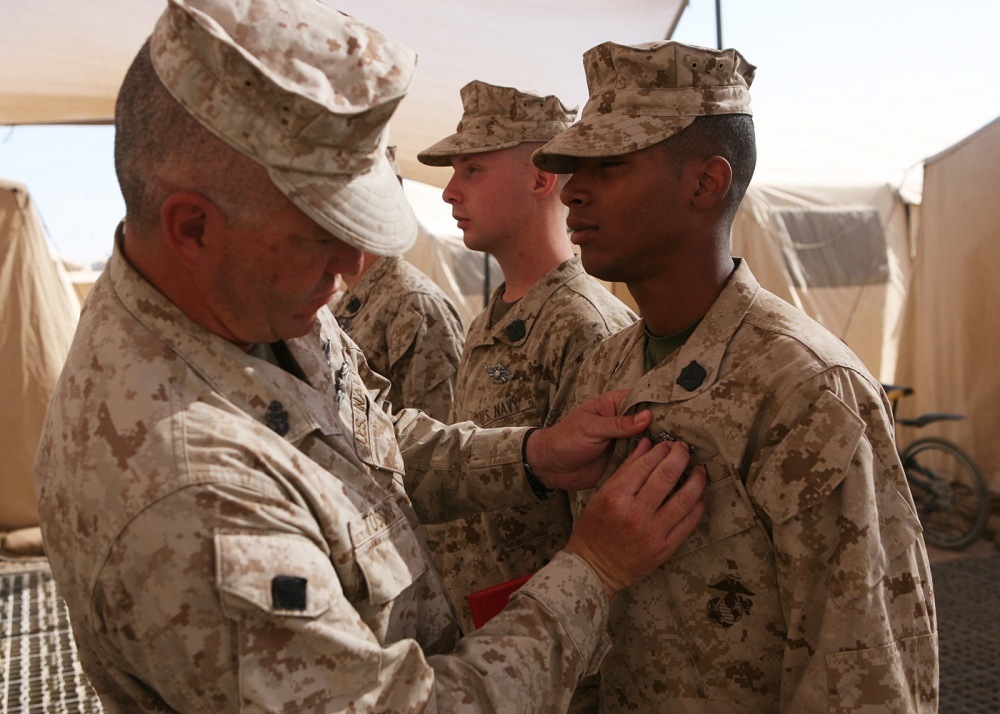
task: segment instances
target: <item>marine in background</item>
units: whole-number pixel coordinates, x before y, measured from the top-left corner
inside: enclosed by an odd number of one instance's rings
[[[388,400],[396,411],[407,408],[418,409],[439,421],[447,421],[454,400],[458,366],[465,339],[464,329],[453,301],[426,275],[400,255],[381,255],[367,251],[363,254],[361,271],[353,275],[345,274],[341,276],[347,288],[329,304],[338,324],[361,347],[371,369],[390,380]],[[387,156],[397,176],[402,181],[393,146],[388,146]]]
[[[480,426],[545,426],[556,422],[566,411],[583,357],[603,339],[632,323],[637,317],[596,280],[586,274],[570,243],[565,223],[566,210],[558,198],[564,179],[531,165],[530,154],[571,124],[577,112],[566,108],[559,99],[474,80],[461,89],[463,114],[455,132],[419,153],[417,159],[426,165],[452,168],[453,173],[443,192],[468,248],[492,254],[502,269],[505,281],[495,289],[484,311],[471,322],[459,368],[456,398],[449,417],[451,423],[471,421]],[[565,543],[573,524],[567,493],[551,492],[536,504],[476,515],[428,530],[428,544],[467,632],[474,627],[466,596],[473,592],[532,573],[546,563]]]

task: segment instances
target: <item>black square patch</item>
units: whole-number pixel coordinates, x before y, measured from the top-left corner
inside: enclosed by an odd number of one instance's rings
[[[307,601],[307,579],[295,576],[279,575],[272,579],[271,584],[272,604],[275,609],[291,611],[305,611]]]

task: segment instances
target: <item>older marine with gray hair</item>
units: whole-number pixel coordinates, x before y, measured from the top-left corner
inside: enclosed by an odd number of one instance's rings
[[[649,418],[615,417],[620,392],[595,401],[548,430],[478,430],[468,425],[449,428],[415,411],[391,412],[384,403],[389,382],[375,375],[325,307],[338,284],[337,275],[358,266],[363,251],[396,253],[412,242],[416,225],[385,155],[386,123],[409,85],[416,59],[410,50],[315,0],[172,0],[127,73],[116,108],[116,163],[128,213],[107,268],[92,290],[49,410],[35,466],[43,533],[53,573],[67,604],[82,664],[109,712],[561,711],[577,681],[602,660],[609,598],[672,553],[700,515],[704,472],[696,467],[676,497],[664,500],[688,465],[686,450],[641,443],[613,484],[594,497],[607,505],[579,523],[569,543],[489,627],[461,641],[453,612],[415,530],[418,518],[452,518],[477,508],[532,502],[539,484],[570,489],[594,483],[606,464],[609,438],[641,432]]]
[[[579,371],[578,400],[610,388],[630,389],[621,409],[651,408],[653,439],[683,439],[693,447],[693,461],[707,467],[706,518],[673,557],[614,602],[610,625],[614,649],[601,668],[603,712],[931,712],[937,709],[937,631],[931,574],[918,520],[894,445],[891,412],[878,381],[837,337],[760,286],[745,261],[730,254],[730,228],[755,167],[756,151],[749,88],[756,70],[737,50],[712,50],[669,41],[627,46],[605,42],[583,57],[590,94],[581,121],[549,142],[532,159],[545,170],[573,173],[561,195],[587,271],[603,279],[626,282],[644,319],[598,346]]]

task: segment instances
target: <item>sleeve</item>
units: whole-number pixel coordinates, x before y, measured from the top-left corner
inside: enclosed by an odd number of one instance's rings
[[[370,558],[364,568],[369,587],[352,596],[337,573],[358,563],[334,561],[309,511],[278,498],[239,487],[186,488],[146,510],[125,532],[103,567],[95,592],[94,608],[117,660],[119,678],[144,708],[199,712],[273,711],[498,712],[565,711],[575,683],[601,660],[608,604],[599,579],[582,560],[564,553],[527,585],[504,614],[454,647],[440,638],[425,645],[399,634],[420,629],[420,605],[428,596],[426,574],[407,579],[407,573],[424,573],[426,568],[393,569],[382,566],[394,558]],[[370,544],[354,544],[351,559],[387,554],[390,544],[383,540],[379,550],[363,552]]]
[[[528,482],[523,468],[522,445],[529,427],[481,428],[469,421],[448,425],[436,421],[418,410],[406,409],[392,416],[395,433],[405,467],[404,486],[422,523],[442,523],[472,514],[534,503],[537,497]]]
[[[448,306],[423,293],[413,292],[406,295],[404,304],[395,315],[387,331],[389,378],[401,394],[406,407],[419,409],[440,421],[445,421],[454,398],[458,365],[464,344],[464,335],[458,316],[449,311]]]
[[[891,436],[891,421],[882,406],[876,384],[853,370],[837,368],[818,374],[783,402],[762,443],[774,445],[759,452],[747,478],[750,496],[769,521],[772,531],[779,588],[786,628],[780,711],[930,711],[937,694],[937,638],[930,570],[918,522]]]
[[[506,609],[483,626],[461,640],[455,653],[459,657],[432,657],[431,661],[442,687],[448,688],[446,711],[564,712],[568,708],[575,686],[583,676],[595,674],[611,646],[603,626],[594,628],[594,615],[600,623],[606,621],[608,602],[598,577],[582,559],[561,551],[513,595]],[[467,678],[487,684],[489,707],[469,706],[469,688],[461,682]],[[559,623],[551,634],[540,630],[539,625],[550,617]],[[555,649],[549,643],[556,632],[565,632],[566,639]],[[559,682],[553,675],[564,668],[569,679]],[[552,658],[562,656],[566,661],[560,664]],[[505,674],[496,678],[492,673],[499,670]],[[460,697],[452,694],[452,682]]]
[[[566,351],[559,367],[559,375],[557,380],[553,380],[550,387],[549,409],[544,426],[550,426],[564,417],[581,401],[576,398],[578,376],[585,357],[600,343],[604,333],[586,334],[579,334],[580,325],[574,321],[567,320],[563,322],[573,329],[573,333],[567,336],[564,342]]]

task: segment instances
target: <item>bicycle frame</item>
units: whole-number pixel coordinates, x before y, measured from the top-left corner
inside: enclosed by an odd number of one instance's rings
[[[897,443],[897,449],[924,532],[925,539],[929,544],[951,549],[963,548],[978,538],[985,527],[989,511],[989,503],[983,481],[972,459],[956,445],[946,439],[931,436],[917,439],[902,449]],[[946,413],[931,413],[908,419],[898,419],[897,406],[900,398],[913,394],[912,388],[893,385],[882,385],[891,404],[892,414],[895,423],[920,428],[939,421],[955,421],[963,419],[962,415]]]

